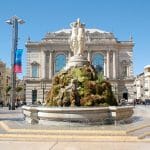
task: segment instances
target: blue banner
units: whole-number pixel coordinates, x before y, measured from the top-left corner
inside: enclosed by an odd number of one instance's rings
[[[15,51],[15,55],[14,68],[14,72],[19,73],[23,72],[22,71],[22,57],[23,49],[18,49]]]

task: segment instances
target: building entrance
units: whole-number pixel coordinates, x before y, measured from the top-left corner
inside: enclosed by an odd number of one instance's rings
[[[32,90],[32,104],[34,104],[37,100],[37,90]]]
[[[127,101],[128,97],[128,93],[123,93],[123,99],[126,99]]]

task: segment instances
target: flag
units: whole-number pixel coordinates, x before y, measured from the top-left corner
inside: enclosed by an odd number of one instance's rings
[[[14,66],[14,72],[17,73],[21,73],[22,71],[22,62],[21,58],[22,60],[22,55],[23,49],[18,49],[15,51],[15,55]]]

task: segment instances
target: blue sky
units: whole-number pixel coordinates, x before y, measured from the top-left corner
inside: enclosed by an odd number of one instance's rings
[[[134,66],[134,74],[136,75],[142,72],[145,65],[150,64],[150,58],[149,60],[150,50],[150,0],[21,0],[1,0],[0,9],[0,59],[5,62],[6,62],[7,66],[10,66],[10,54],[12,38],[11,27],[5,23],[5,21],[15,15],[25,20],[26,23],[22,25],[19,25],[19,33],[18,48],[24,48],[23,57],[23,73],[18,76],[22,77],[26,72],[26,60],[25,62],[26,55],[26,51],[25,44],[29,35],[32,41],[39,41],[44,37],[47,32],[52,32],[64,28],[69,28],[69,24],[79,18],[85,23],[87,28],[98,28],[102,30],[113,32],[115,36],[118,40],[123,41],[129,40],[130,35],[132,34],[135,45],[134,50],[133,48],[134,54],[133,58]]]

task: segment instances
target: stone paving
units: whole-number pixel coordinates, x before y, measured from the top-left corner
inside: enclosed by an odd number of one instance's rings
[[[118,123],[115,127],[114,123],[113,125],[96,125],[94,126],[88,125],[88,121],[86,125],[76,126],[71,126],[71,124],[67,126],[52,126],[44,125],[44,129],[72,129],[70,130],[76,129],[74,130],[80,129],[85,130],[83,129],[97,130],[95,129],[106,130],[121,130],[130,129],[133,127],[135,127],[144,124],[150,124],[150,105],[144,106],[146,105],[137,105],[134,109],[134,114],[132,118],[131,118],[129,122],[124,122]],[[23,116],[21,108],[14,110],[8,110],[8,108],[7,107],[1,108],[0,106],[0,120],[1,122],[5,122],[10,126],[13,128],[18,128],[35,129],[43,129],[43,125],[35,124],[36,125],[31,125],[24,121],[24,116]]]
[[[16,110],[11,111],[6,108],[0,108],[0,145],[7,150],[13,147],[6,146],[7,142],[11,143],[14,147],[15,150],[19,147],[20,143],[24,143],[29,146],[21,149],[26,149],[30,150],[32,145],[36,150],[44,148],[45,149],[51,149],[55,150],[59,149],[70,150],[77,150],[81,149],[85,150],[92,149],[103,149],[116,150],[120,149],[120,150],[124,149],[128,150],[133,149],[143,150],[147,150],[150,145],[150,105],[144,106],[137,105],[134,109],[134,114],[130,121],[125,123],[117,123],[117,125],[100,125],[90,126],[88,125],[75,127],[75,126],[44,126],[38,124],[34,125],[29,124],[24,121],[24,117],[20,108]],[[34,143],[39,143],[40,142],[42,147],[38,147],[39,144],[35,145]]]

